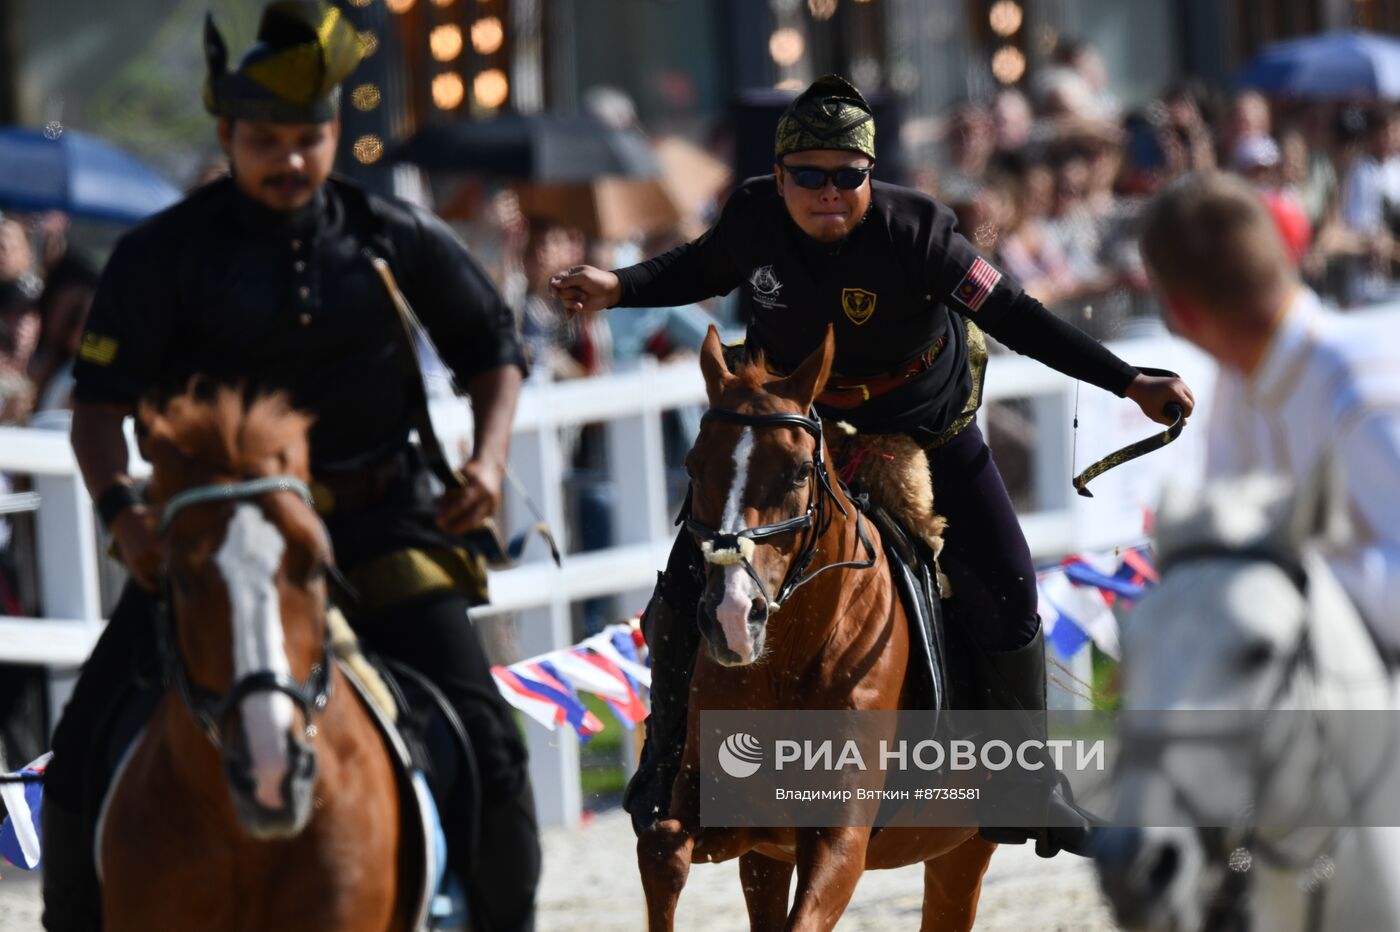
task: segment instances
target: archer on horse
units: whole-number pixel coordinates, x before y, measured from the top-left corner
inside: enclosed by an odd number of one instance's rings
[[[471,739],[482,792],[479,817],[468,798],[449,800],[444,813],[450,860],[463,881],[476,928],[532,928],[540,855],[525,749],[511,710],[498,693],[467,609],[479,600],[484,573],[459,536],[491,514],[499,503],[510,427],[525,367],[512,313],[484,273],[445,224],[427,212],[329,176],[339,135],[339,83],[353,71],[363,52],[358,35],[340,11],[322,2],[278,0],[264,10],[257,42],[234,69],[211,18],[205,29],[206,105],[218,118],[218,140],[229,157],[233,177],[210,183],[123,237],[103,273],[75,369],[74,450],[83,475],[132,577],[86,665],[55,734],[44,809],[46,926],[54,931],[97,927],[98,888],[92,865],[92,808],[102,788],[88,787],[106,711],[132,680],[133,661],[155,654],[154,595],[162,573],[153,514],[127,475],[128,451],[121,424],[146,392],[181,390],[195,373],[252,390],[284,390],[295,406],[315,417],[309,436],[312,485],[340,566],[360,596],[352,622],[367,647],[419,670],[445,694]],[[476,438],[463,486],[435,500],[423,453],[408,441],[417,414],[410,347],[393,295],[372,259],[387,262],[475,409]],[[471,849],[474,819],[484,858]]]
[[[668,931],[692,861],[738,859],[752,929],[830,929],[838,922],[864,870],[926,865],[921,929],[963,932],[973,928],[983,875],[996,845],[978,836],[973,804],[952,803],[936,826],[874,827],[860,817],[823,829],[785,825],[766,828],[701,826],[701,715],[707,711],[800,709],[890,712],[924,702],[934,647],[921,641],[928,629],[898,578],[881,529],[901,535],[877,509],[858,504],[837,479],[823,422],[811,416],[811,404],[828,376],[834,351],[832,334],[788,377],[775,376],[757,359],[730,371],[717,333],[712,327],[700,355],[710,407],[685,465],[693,480],[687,527],[700,541],[709,573],[699,617],[705,647],[695,660],[682,765],[670,799],[669,814],[642,831],[637,847],[651,930]],[[919,461],[910,483],[928,484],[927,468]],[[888,504],[898,505],[886,490],[874,488]],[[795,870],[797,883],[791,909],[788,896]]]
[[[236,389],[197,382],[163,406],[141,405],[142,451],[153,463],[146,504],[158,513],[166,603],[158,621],[167,688],[122,762],[104,805],[96,845],[103,883],[103,925],[110,930],[261,928],[377,932],[418,929],[433,874],[418,857],[425,848],[411,805],[402,805],[391,748],[340,664],[332,662],[333,626],[327,586],[333,560],[326,528],[311,506],[307,416],[289,408],[284,395],[262,396],[247,404]]]
[[[955,594],[945,605],[974,635],[991,673],[983,700],[988,708],[1041,710],[1045,703],[1045,659],[1031,556],[1006,489],[974,420],[985,357],[982,329],[1016,351],[1138,403],[1148,418],[1170,424],[1169,405],[1192,409],[1192,394],[1179,379],[1142,373],[1051,313],[983,257],[958,232],[951,210],[919,192],[869,179],[875,163],[875,128],[871,110],[856,88],[835,74],[818,80],[794,101],[778,122],[773,175],[748,180],[730,196],[717,223],[699,239],[641,264],[610,272],[583,265],[560,273],[551,280],[557,296],[570,312],[594,312],[615,306],[680,305],[742,287],[750,321],[747,342],[780,372],[790,372],[818,345],[827,325],[835,326],[835,373],[816,402],[819,413],[848,422],[864,433],[908,433],[926,448],[938,495],[937,510],[949,520],[942,562]],[[626,804],[638,832],[665,813],[685,736],[685,699],[699,635],[694,617],[705,575],[699,547],[689,532],[680,534],[643,619],[653,665],[652,715],[641,765],[628,788]],[[1035,838],[1038,851],[1048,856],[1061,849],[1084,853],[1089,824],[1060,793],[1058,779],[1047,769],[1023,789],[1044,798],[1050,824],[1075,828],[984,829],[988,839],[1013,843]]]

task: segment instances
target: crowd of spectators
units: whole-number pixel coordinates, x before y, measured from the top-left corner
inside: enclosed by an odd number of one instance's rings
[[[38,414],[71,407],[71,371],[98,278],[97,266],[67,242],[68,219],[61,214],[51,213],[34,216],[0,215],[0,426],[26,425]]]
[[[1125,111],[1108,88],[1101,60],[1092,46],[1064,42],[1053,66],[1038,74],[1027,90],[1004,89],[991,100],[968,102],[956,108],[943,122],[939,147],[917,154],[914,183],[956,210],[964,233],[1041,301],[1103,339],[1124,335],[1136,320],[1157,320],[1136,244],[1136,217],[1154,194],[1184,172],[1221,169],[1247,177],[1265,201],[1306,281],[1330,302],[1349,308],[1396,297],[1400,226],[1400,113],[1393,103],[1275,101],[1248,89],[1230,95],[1193,80],[1179,82],[1145,105]]]

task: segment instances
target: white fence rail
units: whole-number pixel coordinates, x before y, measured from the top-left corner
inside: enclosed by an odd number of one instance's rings
[[[512,470],[568,549],[563,483],[568,465],[561,450],[560,429],[607,421],[609,476],[613,484],[611,548],[567,556],[560,569],[536,552],[525,565],[491,577],[493,604],[484,614],[518,612],[521,649],[526,657],[571,644],[570,603],[589,598],[617,594],[627,612],[640,610],[667,556],[674,533],[667,504],[661,417],[664,411],[702,403],[705,394],[697,366],[690,362],[665,365],[648,364],[633,372],[574,382],[527,385],[516,420],[511,451]],[[84,660],[101,628],[96,539],[93,512],[64,432],[0,427],[0,472],[31,475],[42,502],[36,516],[40,591],[45,619],[0,617],[0,660],[70,668]],[[1141,536],[1141,524],[1130,520],[1144,494],[1131,489],[1155,486],[1155,479],[1128,484],[1124,493],[1107,476],[1098,481],[1092,505],[1072,495],[1070,424],[1076,407],[1076,383],[1030,360],[1013,356],[994,356],[989,367],[986,400],[1028,399],[1035,446],[1031,462],[1031,487],[1036,507],[1021,516],[1035,557],[1045,560],[1082,547],[1126,543]],[[576,823],[581,808],[577,745],[571,735],[528,723],[533,775],[542,824]],[[1079,438],[1079,468],[1117,444],[1150,433],[1151,427],[1131,405],[1086,386],[1078,405],[1081,423],[1097,423],[1092,450],[1084,433]],[[1180,343],[1161,338],[1114,346],[1126,358],[1179,369],[1202,395],[1204,362]],[[462,403],[437,403],[434,411],[446,444],[455,445],[471,423]],[[518,525],[529,512],[511,489],[507,491],[507,512]],[[1118,526],[1104,526],[1110,514]]]

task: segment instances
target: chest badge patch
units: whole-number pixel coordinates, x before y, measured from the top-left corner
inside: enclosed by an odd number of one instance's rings
[[[856,325],[864,324],[871,316],[875,310],[877,297],[875,293],[858,288],[843,288],[842,293],[842,308],[847,317]]]
[[[749,283],[753,290],[753,298],[756,303],[769,308],[786,306],[778,301],[779,293],[783,286],[776,276],[772,264],[754,268],[749,280]]]

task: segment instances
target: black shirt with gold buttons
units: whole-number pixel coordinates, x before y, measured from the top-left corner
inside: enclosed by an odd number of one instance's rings
[[[633,267],[616,270],[623,287],[622,306],[680,306],[741,287],[750,323],[748,336],[780,370],[790,371],[819,345],[829,323],[835,327],[836,349],[832,372],[849,378],[889,373],[928,353],[933,362],[897,388],[851,409],[822,411],[871,432],[920,430],[937,436],[960,418],[972,392],[964,317],[1014,350],[1122,396],[1138,371],[1073,326],[1054,316],[978,252],[958,231],[953,212],[930,197],[910,189],[874,181],[869,212],[850,234],[834,244],[820,243],[805,235],[790,218],[771,174],[746,181],[729,198],[716,224],[697,240]]]
[[[382,462],[405,449],[411,424],[410,400],[395,360],[398,317],[365,251],[384,256],[460,386],[488,368],[525,364],[513,315],[490,280],[447,226],[429,212],[375,195],[333,177],[304,209],[289,213],[271,211],[240,192],[230,178],[212,183],[123,236],[105,268],[75,370],[77,401],[131,403],[147,392],[179,390],[195,373],[256,389],[287,390],[297,406],[316,415],[310,436],[313,470],[350,470]]]

